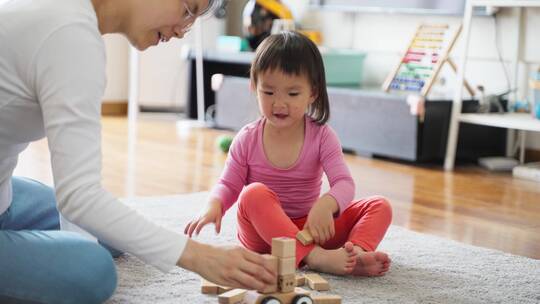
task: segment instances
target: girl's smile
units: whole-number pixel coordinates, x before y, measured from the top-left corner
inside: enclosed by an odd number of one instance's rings
[[[290,130],[303,125],[302,123],[309,106],[313,103],[316,97],[307,77],[303,75],[287,74],[280,70],[270,70],[260,74],[257,83],[257,96],[261,113],[268,121],[269,127],[284,130]]]

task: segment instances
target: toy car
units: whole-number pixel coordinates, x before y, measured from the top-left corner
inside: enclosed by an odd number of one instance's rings
[[[245,304],[312,304],[314,303],[308,291],[301,288],[295,288],[295,290],[291,292],[286,292],[284,293],[280,292],[267,294],[263,294],[253,291],[247,292],[242,303]]]

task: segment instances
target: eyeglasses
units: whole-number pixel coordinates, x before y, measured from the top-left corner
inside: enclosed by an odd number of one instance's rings
[[[180,31],[182,35],[183,35],[189,31],[193,25],[197,17],[197,16],[189,7],[186,0],[185,2],[185,0],[181,2],[183,3],[185,9],[184,14],[182,21],[182,25]]]

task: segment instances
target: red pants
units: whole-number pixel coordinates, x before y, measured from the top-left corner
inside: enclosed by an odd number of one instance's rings
[[[238,200],[238,238],[245,247],[259,253],[271,253],[271,239],[275,237],[289,237],[295,239],[297,232],[302,229],[308,217],[292,219],[287,216],[281,207],[279,200],[276,194],[262,183],[252,183],[244,188]],[[374,251],[384,236],[391,222],[392,214],[390,205],[384,197],[375,196],[353,202],[334,222],[336,235],[321,246],[326,249],[336,249],[342,247],[347,240],[367,251]],[[297,265],[313,250],[314,245],[303,246],[298,240],[296,246],[296,259]]]

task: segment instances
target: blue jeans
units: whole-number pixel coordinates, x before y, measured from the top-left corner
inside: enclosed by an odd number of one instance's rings
[[[12,181],[13,189],[13,198],[11,206],[0,216],[0,303],[101,303],[108,299],[114,292],[117,282],[116,269],[110,252],[100,245],[72,232],[60,231],[59,217],[54,192],[50,187],[29,179],[13,177]]]

